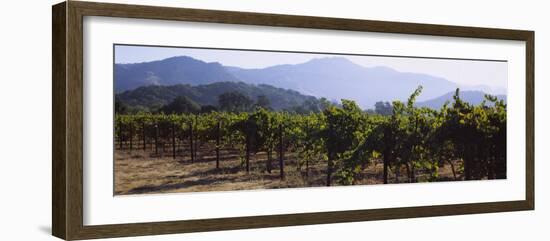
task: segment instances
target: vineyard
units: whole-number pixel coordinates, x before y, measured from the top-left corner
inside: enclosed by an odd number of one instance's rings
[[[440,110],[415,107],[415,101],[423,88],[419,87],[406,102],[394,101],[388,114],[371,113],[361,110],[354,101],[342,100],[341,104],[328,105],[318,112],[298,113],[283,111],[272,111],[267,108],[257,107],[251,111],[213,111],[205,113],[189,113],[171,114],[142,112],[129,114],[115,114],[115,194],[123,194],[180,191],[209,191],[208,185],[212,186],[228,182],[226,186],[214,190],[372,184],[377,183],[405,183],[463,180],[506,179],[506,105],[503,101],[488,95],[483,103],[474,106],[461,100],[457,89],[453,102],[445,104]],[[161,176],[168,176],[171,172],[169,182],[156,183],[146,181]],[[186,168],[198,172],[193,180],[184,180]],[[240,181],[257,184],[246,186],[235,186]],[[200,181],[206,178],[214,179],[207,183]],[[223,179],[228,173],[235,177]],[[198,189],[192,189],[194,185],[203,185]],[[137,176],[147,172],[148,176]]]

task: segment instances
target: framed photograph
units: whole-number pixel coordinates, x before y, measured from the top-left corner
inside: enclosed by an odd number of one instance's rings
[[[527,210],[534,210],[534,32],[530,31],[238,12],[68,1],[53,6],[53,216],[53,235],[68,240],[362,221]]]

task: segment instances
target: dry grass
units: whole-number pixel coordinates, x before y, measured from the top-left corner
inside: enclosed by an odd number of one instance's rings
[[[306,178],[305,166],[298,170],[296,161],[290,153],[285,156],[285,179],[280,181],[278,161],[275,154],[272,163],[273,169],[271,173],[266,172],[265,163],[267,158],[265,153],[251,154],[250,169],[248,175],[237,153],[225,151],[221,154],[220,169],[215,169],[215,156],[211,154],[199,153],[198,160],[193,163],[187,158],[179,156],[175,159],[168,155],[152,155],[147,152],[134,150],[133,152],[116,150],[115,155],[115,195],[156,193],[193,192],[264,189],[324,186],[326,185],[326,162],[322,162],[310,164],[308,175]],[[374,163],[365,168],[356,184],[362,185],[373,184],[381,184],[383,180],[383,163]],[[454,180],[450,164],[439,169],[439,181]],[[405,182],[406,177],[402,175],[407,172],[403,169],[399,182]],[[394,173],[390,172],[389,178],[391,182],[396,182]],[[421,181],[425,179],[426,174],[419,174],[418,179]],[[333,184],[338,184],[333,180]]]

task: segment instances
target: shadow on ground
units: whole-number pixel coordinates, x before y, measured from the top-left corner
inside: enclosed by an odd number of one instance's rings
[[[160,185],[154,186],[156,185],[147,185],[135,188],[130,190],[127,194],[139,194],[155,192],[165,192],[182,188],[185,188],[200,185],[211,185],[215,183],[231,182],[237,179],[236,177],[226,177],[222,178],[218,177],[216,178],[204,178],[197,180],[192,180],[186,181],[179,183],[167,183]]]

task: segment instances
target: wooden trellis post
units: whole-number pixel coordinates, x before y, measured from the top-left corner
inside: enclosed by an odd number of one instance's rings
[[[171,134],[172,140],[172,155],[173,159],[176,159],[176,142],[175,129],[175,125],[172,121],[172,130]]]
[[[216,135],[216,169],[219,169],[220,159],[220,154],[221,136],[221,123],[219,120],[217,124]]]
[[[284,178],[284,159],[283,140],[283,129],[282,125],[283,124],[279,125],[279,157],[280,175],[280,179],[283,180]]]
[[[190,146],[191,162],[193,163],[195,161],[194,148],[194,141],[193,124],[191,121],[189,124],[189,130]]]

